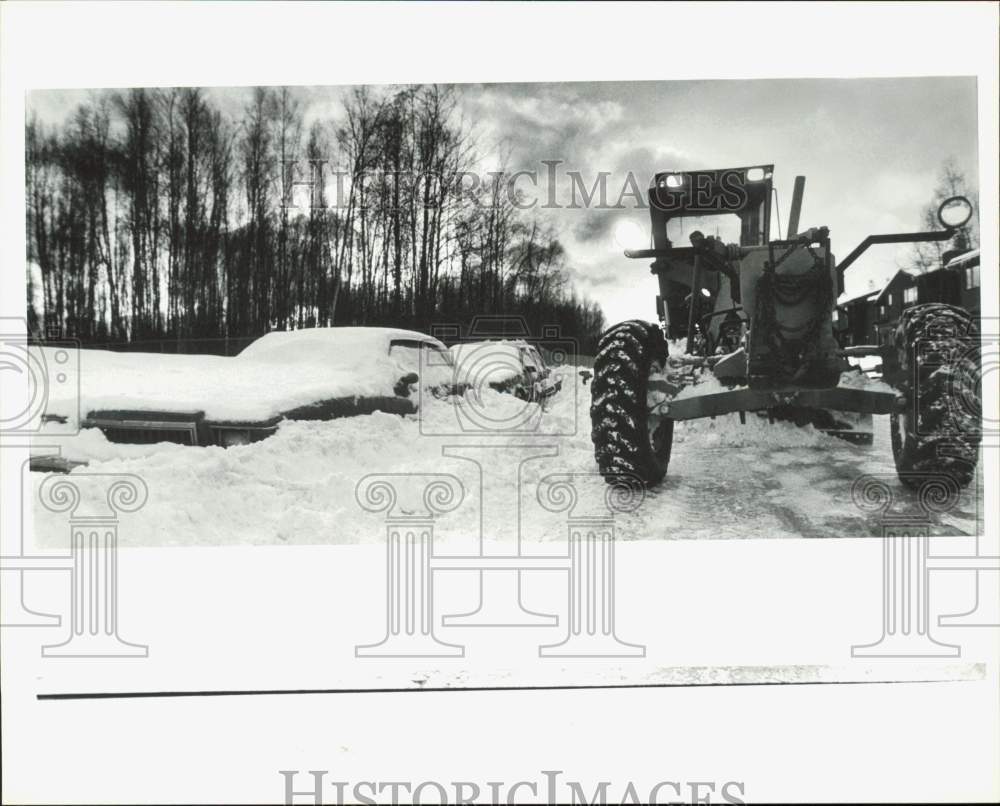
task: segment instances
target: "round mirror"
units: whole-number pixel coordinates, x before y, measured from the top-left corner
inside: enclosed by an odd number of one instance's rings
[[[971,202],[963,196],[955,196],[947,199],[940,205],[937,216],[941,224],[947,229],[956,229],[965,225],[972,218],[973,210]]]

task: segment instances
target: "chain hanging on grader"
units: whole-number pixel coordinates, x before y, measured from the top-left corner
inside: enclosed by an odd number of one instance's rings
[[[635,319],[619,323],[601,335],[592,384],[592,435],[598,467],[609,482],[627,473],[650,485],[660,482],[668,469],[675,421],[752,411],[813,426],[858,444],[872,444],[872,415],[890,414],[894,461],[903,484],[919,486],[921,473],[946,473],[962,488],[972,481],[978,459],[981,402],[977,323],[965,309],[940,304],[919,305],[906,309],[890,345],[841,348],[833,335],[833,314],[846,269],[872,244],[950,240],[972,217],[972,204],[962,196],[946,200],[937,211],[942,230],[870,236],[837,265],[826,226],[797,231],[805,179],[797,176],[786,238],[769,241],[773,165],[751,167],[656,174],[649,191],[652,249],[625,250],[626,258],[652,259],[651,272],[659,279],[658,324]],[[675,219],[735,214],[740,224],[740,244],[729,244],[695,230],[689,236],[690,246],[674,246],[667,236],[667,224]],[[882,381],[870,381],[848,358],[879,354],[883,365]],[[683,356],[668,355],[668,340],[687,340]]]

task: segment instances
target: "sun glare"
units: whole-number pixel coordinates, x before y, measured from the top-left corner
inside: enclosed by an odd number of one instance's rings
[[[616,244],[623,249],[638,249],[643,248],[648,240],[647,235],[637,223],[628,219],[623,219],[617,223],[614,229],[614,239]]]

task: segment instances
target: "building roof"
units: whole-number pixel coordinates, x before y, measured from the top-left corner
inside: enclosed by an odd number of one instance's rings
[[[978,248],[963,253],[953,258],[946,263],[937,267],[920,273],[915,277],[922,278],[932,274],[946,270],[962,270],[971,266],[979,265],[980,259],[980,251]]]
[[[901,274],[912,280],[914,276],[901,268],[893,275],[889,279],[880,289],[871,290],[849,297],[844,294],[837,298],[837,307],[864,300],[879,303],[888,290]]]
[[[974,265],[979,263],[980,255],[980,251],[978,248],[964,253],[955,257],[947,263],[944,267],[949,269],[956,268],[963,268],[967,265]]]
[[[891,277],[881,290],[875,300],[877,304],[881,303],[883,298],[897,278],[902,274],[912,281],[913,277],[910,273],[902,269],[900,269]]]
[[[837,307],[842,306],[863,300],[873,300],[880,293],[879,290],[870,290],[850,297],[846,297],[846,293],[840,295],[837,300]]]

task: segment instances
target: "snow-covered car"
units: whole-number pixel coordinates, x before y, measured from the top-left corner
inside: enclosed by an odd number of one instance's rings
[[[500,392],[510,393],[528,402],[538,402],[546,400],[561,390],[563,380],[546,363],[541,353],[536,347],[521,339],[462,342],[449,348],[454,361],[456,380],[463,385],[476,390],[488,387]]]
[[[403,415],[417,412],[420,387],[447,395],[452,388],[453,374],[452,359],[446,347],[436,339],[414,331],[371,327],[333,327],[271,332],[253,342],[235,357],[134,353],[82,350],[80,354],[80,411],[86,414],[80,426],[100,429],[110,441],[134,443],[175,442],[190,445],[241,445],[272,436],[282,420],[324,420],[379,411]],[[50,414],[59,415],[59,400],[51,401]]]

